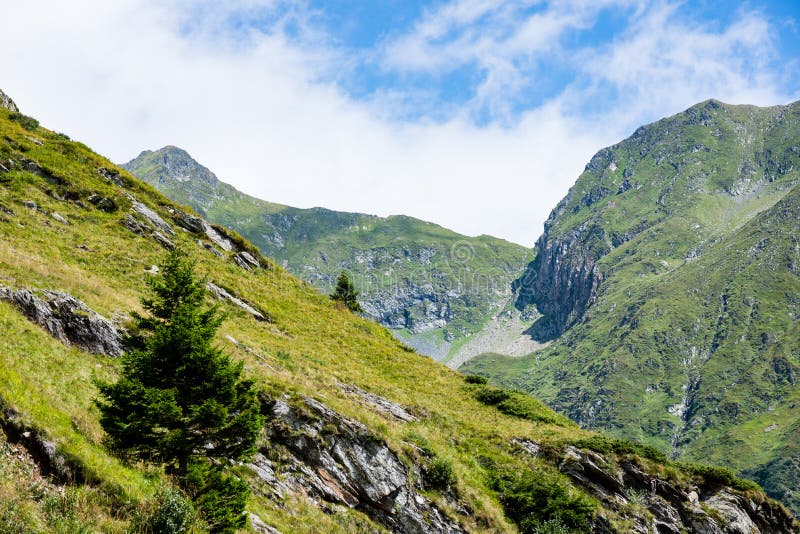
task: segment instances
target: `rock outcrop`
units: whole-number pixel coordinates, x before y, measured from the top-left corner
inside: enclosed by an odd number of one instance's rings
[[[271,449],[257,455],[250,467],[265,484],[272,489],[274,499],[280,499],[290,492],[305,494],[311,498],[347,506],[360,510],[392,531],[410,533],[459,533],[464,531],[460,525],[449,518],[429,499],[420,493],[415,481],[420,478],[379,438],[358,422],[345,418],[325,405],[313,399],[305,397],[291,401],[285,398],[274,401],[268,406],[268,429]]]
[[[211,282],[206,282],[206,289],[212,293],[216,298],[230,302],[242,309],[251,315],[256,319],[260,321],[269,321],[268,317],[247,303],[232,294],[223,288]]]
[[[1,90],[0,91],[0,107],[4,108],[12,112],[19,112],[18,108],[12,99]]]
[[[586,310],[594,301],[603,278],[596,262],[611,250],[605,231],[598,225],[586,224],[573,229],[565,235],[551,238],[550,227],[559,213],[557,208],[545,224],[545,232],[537,242],[537,255],[522,277],[513,284],[518,294],[516,306],[521,311],[533,304],[543,315],[528,332],[538,341],[547,341],[560,335],[582,318]]]
[[[558,468],[606,506],[631,521],[631,532],[644,534],[693,532],[709,534],[797,533],[797,526],[791,515],[773,501],[758,499],[747,493],[734,490],[723,485],[708,482],[701,485],[688,485],[649,473],[634,459],[626,459],[618,462],[608,456],[567,446]],[[635,508],[646,509],[647,513],[631,513]],[[598,523],[595,530],[602,530]]]
[[[40,325],[54,337],[67,345],[74,344],[89,352],[111,356],[118,356],[123,352],[122,337],[118,329],[107,319],[88,307],[85,303],[66,293],[55,291],[23,289],[16,290],[0,285],[0,299],[11,302],[30,320]]]

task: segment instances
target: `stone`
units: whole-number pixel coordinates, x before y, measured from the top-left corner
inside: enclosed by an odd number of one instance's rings
[[[11,98],[0,89],[0,107],[4,108],[12,112],[18,113],[19,110],[17,106]]]
[[[101,196],[97,194],[91,194],[87,199],[88,201],[102,211],[109,213],[115,212],[118,208],[115,201],[107,197]]]
[[[252,315],[256,320],[270,322],[269,318],[249,304],[236,297],[223,288],[216,285],[211,282],[206,282],[206,289],[210,291],[216,298],[230,302]]]
[[[40,325],[54,337],[66,345],[73,344],[89,352],[111,356],[118,356],[123,353],[122,336],[114,324],[91,309],[83,302],[66,293],[56,291],[23,289],[16,290],[0,285],[0,299],[11,302],[30,320]]]
[[[205,221],[203,221],[204,231],[208,238],[217,245],[224,250],[230,252],[234,250],[234,246],[232,242],[226,237],[225,237],[209,224]]]
[[[303,408],[296,408],[284,398],[272,402],[268,408],[269,414],[267,428],[272,443],[284,447],[290,457],[283,473],[287,486],[294,492],[318,499],[358,509],[393,532],[456,534],[466,532],[459,524],[447,516],[415,486],[408,467],[382,440],[377,438],[361,423],[345,418],[322,403],[308,397],[297,399]]]
[[[144,204],[138,201],[132,201],[132,210],[145,218],[150,223],[159,230],[170,236],[174,236],[175,232],[173,228],[151,209]]]
[[[173,218],[178,225],[192,233],[201,234],[205,232],[204,222],[201,218],[194,216],[188,214],[176,209],[172,210]]]
[[[120,221],[122,225],[133,233],[137,235],[142,236],[148,231],[148,227],[143,224],[130,214],[126,214]]]
[[[263,521],[257,514],[249,513],[248,515],[251,528],[256,532],[260,534],[281,534],[281,532],[273,527],[270,526],[263,522]]]
[[[350,384],[338,384],[339,387],[346,393],[359,397],[361,401],[369,407],[380,413],[387,415],[399,421],[407,423],[416,421],[419,419],[407,411],[400,405],[385,398],[365,391],[357,386]]]
[[[70,224],[67,219],[62,216],[56,212],[51,212],[51,217],[57,221],[63,224],[69,225]]]
[[[167,250],[174,250],[176,245],[165,236],[157,231],[156,231],[152,233],[152,237]]]

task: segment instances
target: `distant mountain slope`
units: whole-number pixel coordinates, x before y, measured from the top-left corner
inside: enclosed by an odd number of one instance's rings
[[[145,151],[123,167],[178,202],[189,205],[211,221],[233,228],[250,240],[266,255],[275,259],[291,272],[326,292],[331,290],[340,271],[348,271],[361,293],[360,300],[368,316],[393,330],[401,339],[422,352],[456,366],[469,357],[488,350],[518,354],[536,347],[519,336],[524,326],[512,304],[511,282],[520,275],[533,254],[524,247],[488,236],[466,237],[436,225],[405,216],[380,217],[355,213],[338,212],[320,208],[300,209],[267,202],[244,194],[225,183],[179,148],[166,147],[155,152]]]
[[[537,245],[539,253],[517,285],[520,309],[534,304],[544,315],[529,329],[534,338],[556,340],[543,351],[519,360],[487,355],[469,363],[466,368],[534,393],[586,426],[611,430],[616,435],[639,438],[675,456],[728,465],[752,475],[800,514],[800,445],[796,437],[800,422],[800,328],[800,116],[800,104],[768,108],[726,105],[712,100],[640,129],[632,137],[595,155],[567,196],[555,208]]]

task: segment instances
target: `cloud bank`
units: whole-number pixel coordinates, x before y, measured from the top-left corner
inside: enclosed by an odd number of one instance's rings
[[[780,104],[793,98],[777,64],[773,22],[760,11],[737,11],[726,24],[697,21],[678,3],[617,0],[536,2],[487,0],[455,0],[427,10],[408,28],[388,33],[369,50],[349,48],[316,21],[325,14],[301,1],[248,0],[220,3],[185,0],[164,5],[153,0],[78,1],[30,1],[4,6],[0,46],[5,52],[0,85],[26,112],[119,162],[170,143],[183,147],[225,181],[256,197],[300,207],[317,206],[385,215],[403,213],[435,222],[469,235],[490,234],[528,245],[534,242],[549,211],[566,192],[596,150],[620,140],[640,125],[712,97],[731,103]],[[391,74],[393,82],[356,96],[341,82],[361,67]],[[436,86],[437,80],[466,69],[470,74],[461,99],[451,99]],[[613,29],[601,35],[594,26],[610,12]],[[559,84],[547,84],[557,72]]]

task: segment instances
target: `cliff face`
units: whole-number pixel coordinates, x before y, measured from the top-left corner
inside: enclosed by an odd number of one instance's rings
[[[0,89],[0,107],[4,108],[12,112],[19,112],[18,108],[11,98],[7,95]]]

